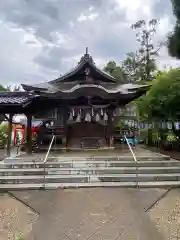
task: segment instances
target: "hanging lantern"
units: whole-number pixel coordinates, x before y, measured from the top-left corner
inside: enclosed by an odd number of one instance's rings
[[[91,121],[91,117],[89,113],[86,113],[85,120],[85,121],[90,122]]]
[[[69,119],[71,122],[73,120],[73,116],[72,112],[70,112]]]
[[[91,115],[94,116],[94,109],[92,107],[92,110]]]
[[[76,122],[80,122],[81,121],[81,117],[79,113],[78,114],[76,120]]]
[[[171,122],[167,122],[167,127],[170,131],[172,128],[172,123]]]
[[[102,117],[103,115],[103,111],[102,107],[100,111],[101,115]]]
[[[107,121],[108,119],[108,117],[107,113],[104,113],[104,121]]]
[[[95,118],[97,122],[100,121],[100,117],[98,113],[96,114],[96,118]]]

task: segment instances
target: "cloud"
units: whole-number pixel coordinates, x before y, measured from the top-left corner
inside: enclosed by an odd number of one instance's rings
[[[1,47],[0,64],[1,84],[21,83],[25,82],[32,83],[50,80],[56,77],[75,66],[80,57],[84,54],[86,45],[97,63],[100,67],[109,60],[121,61],[125,56],[127,52],[134,51],[137,47],[137,43],[135,37],[135,33],[130,29],[131,24],[138,20],[143,19],[148,20],[152,18],[157,18],[161,21],[157,33],[156,42],[160,41],[166,38],[167,33],[173,28],[174,21],[171,4],[169,0],[107,0],[43,0],[39,1],[35,0],[8,0],[0,2],[0,41]],[[173,60],[167,55],[167,51],[163,50],[163,54],[158,59],[160,67],[166,63],[171,64],[174,66],[179,65],[179,61]]]

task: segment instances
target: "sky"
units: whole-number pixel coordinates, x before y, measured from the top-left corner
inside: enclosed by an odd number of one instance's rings
[[[8,0],[4,1],[0,1],[0,43],[1,47],[0,60],[0,73],[1,79],[0,84],[4,85],[25,83],[32,84],[51,80],[59,76],[74,67],[85,52],[85,48],[87,47],[98,67],[103,68],[106,62],[113,60],[119,63],[125,58],[127,52],[131,52],[136,50],[138,46],[136,41],[135,32],[132,31],[131,25],[137,21],[143,19],[148,21],[153,18],[158,18],[159,24],[155,41],[156,44],[166,40],[168,32],[172,30],[175,20],[172,14],[172,8],[170,0]],[[167,49],[163,47],[157,60],[159,67],[170,66],[175,67],[180,66],[180,62],[168,56]]]

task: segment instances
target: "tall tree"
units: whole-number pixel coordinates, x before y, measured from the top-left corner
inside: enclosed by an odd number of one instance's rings
[[[136,30],[136,38],[140,45],[140,49],[138,51],[139,63],[138,67],[138,71],[140,75],[141,80],[150,81],[153,79],[156,68],[155,55],[156,57],[161,46],[155,47],[153,43],[153,39],[156,33],[156,30],[158,22],[156,19],[153,19],[147,22],[145,20],[141,20],[137,22],[131,26],[133,30]]]
[[[117,65],[115,61],[109,61],[104,68],[104,71],[111,75],[112,76],[118,81],[116,82],[125,83],[126,81],[126,75],[123,70],[123,68],[119,65]]]
[[[137,52],[133,53],[135,52],[129,52],[131,53],[127,53],[126,58],[122,63],[122,68],[128,79],[129,84],[130,83],[133,83],[139,80],[141,80],[141,77],[139,69],[140,65],[140,61],[139,56]]]
[[[168,43],[167,41],[168,50],[170,55],[179,59],[180,59],[180,1],[178,0],[171,0],[173,8],[173,11],[176,18],[176,23],[173,32],[170,33],[168,37]]]

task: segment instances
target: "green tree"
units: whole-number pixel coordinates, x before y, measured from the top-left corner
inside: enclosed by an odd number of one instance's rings
[[[0,84],[0,92],[5,92],[10,90],[10,88],[8,87],[4,87],[4,86]]]
[[[173,11],[176,18],[176,23],[173,31],[169,34],[168,38],[167,47],[168,45],[168,50],[170,55],[179,59],[180,59],[180,1],[178,0],[172,0]]]
[[[8,124],[6,123],[1,123],[0,126],[0,147],[4,147],[6,145],[8,136]]]
[[[137,52],[133,53],[135,52],[131,52],[126,54],[126,58],[122,63],[122,68],[124,72],[128,79],[128,82],[133,83],[137,81],[141,80],[141,77],[139,69],[140,65],[140,60],[139,56]]]
[[[137,54],[138,56],[138,74],[142,81],[151,81],[154,77],[154,73],[156,69],[156,65],[155,56],[157,56],[159,51],[162,44],[156,47],[153,43],[153,39],[156,33],[156,30],[158,22],[156,19],[153,19],[147,22],[143,20],[141,20],[132,25],[132,29],[136,31],[136,38],[138,42],[140,45],[140,47]]]
[[[146,97],[143,97],[136,102],[137,106],[137,108],[140,118],[144,120],[148,119],[155,120],[168,120],[173,122],[180,118],[180,68],[176,68],[178,69],[173,69],[168,72],[160,73],[157,77],[152,86],[152,87],[147,94]],[[175,134],[179,136],[180,136],[180,131],[175,131],[177,130],[173,129]]]
[[[118,81],[116,82],[125,83],[126,81],[126,75],[123,70],[123,68],[119,65],[117,65],[115,61],[110,61],[105,65],[104,70],[106,72],[112,76]]]

